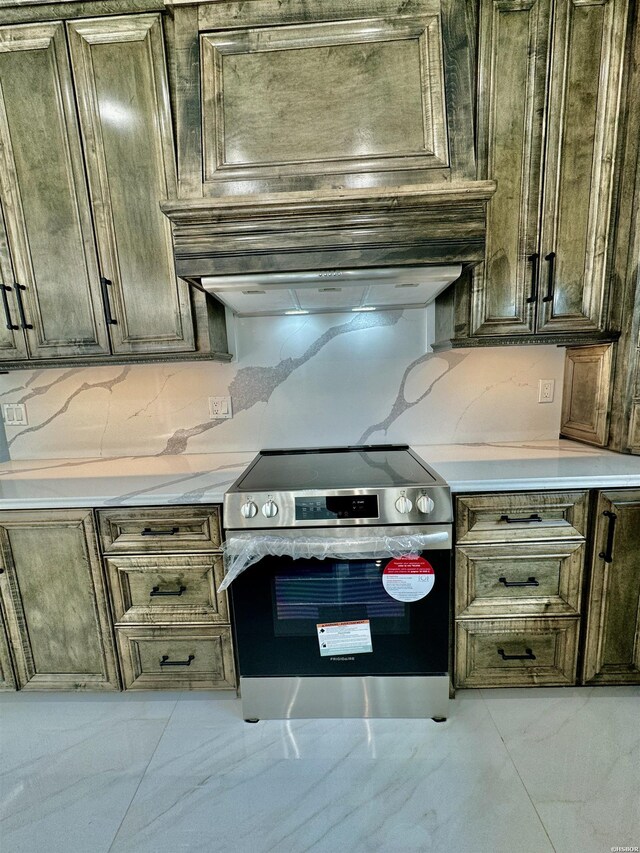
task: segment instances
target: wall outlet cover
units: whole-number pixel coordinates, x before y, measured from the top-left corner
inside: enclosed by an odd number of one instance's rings
[[[538,403],[550,403],[554,401],[555,387],[555,379],[546,379],[548,380],[541,379],[539,382],[539,388]]]
[[[27,413],[25,404],[17,403],[6,403],[2,405],[2,415],[5,426],[24,426],[28,425]]]
[[[210,419],[223,419],[232,418],[232,403],[230,395],[225,397],[209,397],[209,403]]]

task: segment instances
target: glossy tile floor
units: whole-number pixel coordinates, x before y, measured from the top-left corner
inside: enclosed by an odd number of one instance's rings
[[[244,724],[237,699],[212,693],[124,694],[120,695],[4,694],[0,699],[1,853],[180,853],[184,851],[239,853],[336,853],[456,851],[460,853],[606,853],[616,846],[640,846],[640,688],[574,688],[558,689],[462,691],[457,695],[448,722],[397,720],[263,721],[256,725]]]

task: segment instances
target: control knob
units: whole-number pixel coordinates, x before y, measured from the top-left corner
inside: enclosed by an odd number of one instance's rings
[[[275,517],[278,513],[278,507],[276,503],[270,498],[262,507],[262,511],[263,515],[267,518],[271,518]]]
[[[424,514],[427,514],[433,511],[435,505],[433,499],[426,495],[420,495],[416,502],[417,507],[420,512]]]
[[[243,504],[240,509],[241,515],[245,518],[252,518],[256,516],[258,511],[258,507],[255,502],[249,500]]]
[[[407,514],[412,510],[413,505],[410,499],[405,496],[401,496],[396,500],[395,505],[397,511],[402,514]]]

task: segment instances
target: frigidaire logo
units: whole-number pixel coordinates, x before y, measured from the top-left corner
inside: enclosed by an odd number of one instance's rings
[[[330,657],[330,660],[335,661],[353,661],[356,659],[352,656],[344,656],[342,657]]]

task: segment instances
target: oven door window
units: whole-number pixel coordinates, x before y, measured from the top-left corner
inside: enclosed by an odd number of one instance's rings
[[[327,565],[319,565],[317,561],[296,561],[293,568],[283,571],[276,570],[272,578],[272,602],[273,628],[275,637],[316,636],[317,623],[341,622],[357,620],[370,620],[378,634],[408,634],[410,627],[410,606],[390,597],[381,583],[383,561],[364,561],[332,562]]]

